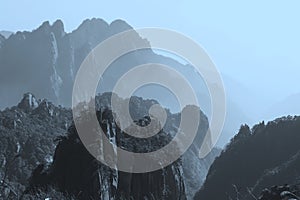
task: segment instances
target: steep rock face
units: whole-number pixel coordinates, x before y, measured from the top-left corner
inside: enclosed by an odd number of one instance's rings
[[[185,189],[187,197],[187,199],[192,199],[199,190],[205,181],[208,171],[215,158],[219,156],[221,152],[221,149],[215,148],[203,159],[200,159],[198,155],[198,151],[191,151],[191,149],[189,149],[187,153],[182,157],[183,161],[183,172],[185,185]]]
[[[0,37],[0,44],[1,45],[0,52],[0,93],[5,95],[1,95],[0,104],[2,108],[16,104],[20,95],[30,91],[39,97],[47,98],[56,104],[67,106],[71,106],[71,99],[72,85],[77,71],[83,60],[94,47],[107,38],[112,35],[131,28],[125,21],[118,20],[109,25],[104,21],[100,19],[92,19],[90,20],[85,20],[77,29],[70,33],[66,33],[62,21],[58,20],[51,25],[48,21],[43,23],[39,28],[30,32],[18,32],[7,39]],[[141,40],[138,35],[136,40]]]
[[[29,91],[33,93],[39,98],[44,98],[48,99],[54,103],[69,107],[71,106],[71,98],[74,79],[79,68],[83,61],[93,48],[109,37],[113,35],[133,28],[125,22],[121,20],[116,20],[109,24],[103,20],[94,18],[86,20],[75,30],[66,34],[62,21],[58,20],[52,24],[45,22],[39,27],[31,32],[18,32],[12,35],[1,43],[0,54],[0,94],[5,94],[0,96],[0,108],[4,108],[10,106],[15,105],[23,94]],[[203,80],[194,70],[192,66],[182,64],[170,58],[155,54],[150,48],[149,42],[138,35],[133,35],[130,41],[133,49],[139,43],[145,44],[150,49],[137,50],[122,56],[115,60],[104,75],[97,92],[111,92],[118,79],[126,72],[136,66],[147,63],[158,63],[170,66],[189,78],[190,83],[198,89],[197,93],[204,103],[201,107],[206,108],[205,112],[209,113],[209,97],[207,88]],[[147,94],[156,94],[157,90],[153,89]],[[169,102],[170,96],[163,101]],[[176,105],[168,105],[174,108]]]
[[[182,164],[180,160],[165,168],[154,172],[138,174],[121,172],[111,169],[99,162],[89,154],[81,142],[77,134],[75,127],[71,126],[67,137],[63,138],[56,148],[53,165],[51,166],[50,171],[44,178],[40,173],[32,177],[32,185],[43,185],[43,183],[56,185],[60,190],[72,194],[79,199],[162,199],[179,200],[186,199],[184,185]],[[124,148],[134,152],[139,152],[152,151],[169,141],[171,136],[163,132],[159,133],[147,143],[145,139],[136,139],[132,140],[118,129],[110,110],[106,109],[102,112],[98,112],[98,117],[101,121],[100,125],[110,141]],[[147,117],[138,121],[139,126],[149,123]],[[89,123],[89,117],[84,116],[82,123]],[[107,156],[104,152],[103,156]]]
[[[210,166],[214,160],[221,153],[221,149],[215,148],[203,159],[199,159],[199,153],[201,145],[208,145],[203,143],[204,137],[207,132],[209,128],[208,120],[204,113],[200,111],[200,125],[198,131],[194,140],[192,144],[185,154],[182,157],[183,179],[185,187],[185,192],[188,199],[192,199],[196,193],[200,188],[204,182]],[[129,104],[131,116],[135,119],[140,119],[147,115],[148,115],[148,111],[151,106],[158,103],[157,101],[153,100],[144,100],[139,97],[132,97]],[[168,115],[166,123],[164,127],[164,131],[173,136],[178,130],[180,122],[181,115],[178,113],[172,114],[167,109],[167,115]],[[107,93],[96,99],[96,103],[98,108],[103,107],[110,107],[110,93]],[[122,104],[123,100],[119,99],[119,104]]]
[[[0,112],[0,133],[2,138],[0,148],[1,153],[0,158],[0,179],[6,185],[0,185],[0,194],[6,197],[15,198],[20,195],[28,183],[28,179],[33,170],[33,179],[29,182],[41,185],[56,182],[63,191],[69,190],[78,196],[78,188],[84,190],[84,194],[90,194],[89,192],[101,191],[101,197],[105,198],[112,195],[116,197],[122,196],[127,197],[133,195],[139,198],[150,194],[156,197],[163,195],[165,199],[190,199],[202,184],[202,177],[205,177],[209,166],[219,150],[214,150],[211,155],[204,159],[199,159],[198,151],[208,127],[207,118],[201,112],[201,121],[197,136],[191,148],[173,165],[163,170],[144,174],[129,174],[115,171],[96,162],[85,149],[76,135],[76,130],[71,126],[72,116],[71,110],[62,107],[58,107],[46,100],[37,99],[32,93],[26,93],[18,105]],[[177,131],[180,121],[180,113],[173,114],[166,110],[168,117],[162,132],[150,140],[133,140],[129,137],[115,137],[120,134],[118,129],[110,129],[111,141],[118,141],[119,145],[131,151],[150,151],[161,147],[169,142]],[[130,112],[136,123],[143,125],[149,124],[148,112],[150,107],[158,102],[154,100],[145,100],[139,97],[131,97],[130,102]],[[32,195],[25,195],[23,199],[42,198],[69,198],[48,185],[45,193],[36,193]],[[107,107],[109,111],[111,93],[106,93],[96,97],[96,107],[104,111]],[[79,180],[91,175],[91,179],[98,182],[88,182],[93,185],[93,191],[85,191]],[[108,127],[116,127],[110,112],[105,112],[104,118],[109,118],[108,124],[101,124],[106,131]],[[47,176],[47,181],[40,181],[40,175],[50,171],[45,171],[51,164],[52,176]],[[88,173],[76,178],[79,182],[74,182],[69,178],[78,174]],[[91,172],[98,174],[100,178],[95,179]],[[136,143],[141,144],[139,148],[134,148]],[[62,176],[61,173],[68,174],[68,177]],[[55,158],[52,157],[56,148]],[[125,100],[119,99],[120,104]],[[69,136],[65,137],[68,129]],[[115,185],[119,185],[117,191]],[[150,195],[148,199],[154,198]],[[64,184],[65,180],[69,184]],[[110,188],[108,192],[106,186]],[[77,168],[73,166],[82,166]]]
[[[54,183],[63,191],[67,191],[73,194],[80,199],[131,199],[129,198],[138,199],[185,199],[184,186],[182,174],[182,167],[180,161],[179,161],[164,169],[149,173],[141,174],[131,174],[113,170],[98,162],[88,153],[80,142],[79,137],[73,134],[77,133],[72,133],[58,145],[54,158],[52,173],[49,174]],[[102,125],[107,127],[113,126],[110,121]],[[137,147],[127,143],[125,146],[133,149]],[[112,134],[119,135],[113,130]]]
[[[195,197],[195,199],[228,199],[232,198],[249,199],[253,199],[252,195],[259,196],[261,191],[265,188],[269,188],[273,185],[283,185],[287,183],[293,185],[300,185],[299,165],[300,161],[299,157],[300,127],[300,117],[289,117],[291,116],[277,119],[265,125],[263,122],[255,126],[250,130],[248,126],[242,126],[238,134],[232,140],[232,141],[211,166],[205,182],[202,188]]]
[[[214,150],[212,154],[208,156],[209,160],[204,159],[200,160],[196,152],[199,149],[208,127],[207,118],[201,113],[201,126],[194,142],[190,149],[178,160],[169,166],[160,170],[154,172],[139,174],[126,173],[111,169],[99,162],[90,155],[82,144],[77,134],[75,127],[70,126],[67,137],[63,138],[57,147],[52,166],[47,171],[46,175],[39,174],[32,177],[32,188],[39,187],[44,184],[57,186],[61,191],[68,192],[81,199],[95,198],[106,199],[174,199],[190,199],[196,191],[200,188],[202,179],[206,174],[208,166],[219,150]],[[109,140],[124,149],[134,152],[149,152],[160,148],[170,142],[177,130],[178,124],[180,121],[180,114],[172,114],[168,112],[168,117],[167,122],[162,131],[149,139],[140,139],[134,138],[120,131],[109,108],[111,93],[106,93],[96,98],[96,103],[98,110],[97,115],[101,126]],[[150,118],[146,117],[150,106],[157,103],[155,100],[144,100],[134,96],[130,102],[131,114],[137,124],[141,126],[146,126],[149,122]],[[89,124],[89,116],[84,115],[80,117],[83,124]],[[125,100],[120,99],[120,104]]]
[[[196,136],[192,144],[185,154],[182,157],[183,177],[187,199],[192,199],[195,194],[200,188],[204,182],[210,166],[216,157],[220,154],[221,150],[215,147],[204,159],[199,159],[199,154],[200,148],[203,143],[204,137],[207,132],[209,128],[208,118],[200,110],[200,125]],[[133,119],[140,119],[147,115],[149,110],[151,106],[159,103],[154,100],[145,100],[140,97],[135,97],[135,96],[130,99],[129,107],[130,105],[130,113]],[[178,130],[181,116],[179,112],[174,114],[167,110],[167,120],[165,126],[163,127],[164,131],[173,136]],[[96,98],[96,107],[101,108],[106,107],[110,107],[110,101],[111,93],[106,93]],[[119,105],[125,102],[121,98],[119,101]]]

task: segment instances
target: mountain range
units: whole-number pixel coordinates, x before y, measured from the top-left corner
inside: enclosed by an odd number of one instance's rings
[[[82,62],[95,46],[114,34],[133,28],[124,21],[116,20],[109,24],[104,19],[87,19],[76,29],[69,33],[65,31],[63,22],[59,19],[52,24],[45,22],[35,30],[12,33],[6,32],[0,33],[0,110],[0,131],[1,137],[0,152],[0,199],[94,199],[99,197],[103,199],[169,199],[173,200],[208,199],[285,199],[288,192],[299,197],[299,117],[283,117],[266,123],[262,122],[250,128],[245,122],[252,123],[258,116],[271,118],[283,114],[297,114],[299,94],[291,96],[268,109],[269,105],[259,105],[259,111],[252,108],[256,103],[256,97],[240,84],[223,75],[228,96],[227,101],[227,117],[218,145],[222,146],[226,145],[223,151],[215,147],[205,159],[200,159],[198,154],[204,135],[209,129],[209,121],[211,112],[209,94],[204,82],[194,71],[191,65],[182,63],[172,57],[160,55],[151,49],[134,51],[119,58],[111,64],[97,90],[98,94],[95,98],[98,119],[101,126],[110,140],[128,150],[138,152],[155,150],[170,142],[178,128],[181,112],[192,107],[180,109],[173,95],[166,95],[166,91],[156,87],[146,87],[146,90],[139,90],[130,100],[131,113],[137,126],[143,126],[149,123],[148,109],[155,104],[160,104],[164,107],[168,117],[166,123],[161,132],[149,140],[139,140],[125,136],[116,126],[110,106],[111,91],[117,80],[132,67],[145,63],[154,62],[171,66],[187,78],[191,85],[197,89],[197,96],[201,101],[201,109],[193,106],[192,109],[199,109],[201,122],[195,139],[191,146],[182,157],[167,167],[156,171],[143,174],[126,173],[111,169],[100,163],[87,152],[80,140],[75,127],[71,108],[72,87],[77,72]],[[148,41],[137,34],[133,42],[141,42],[149,45]],[[247,102],[248,109],[244,110],[245,106],[236,102]],[[88,123],[88,118],[83,118],[82,123]],[[119,98],[120,105],[125,99]],[[233,135],[230,143],[226,144]]]
[[[198,155],[205,134],[208,128],[208,120],[202,112],[200,117],[201,121],[196,138],[191,146],[185,154],[173,164],[166,168],[159,171],[147,173],[143,175],[137,175],[115,171],[96,161],[87,151],[80,141],[73,123],[71,110],[54,104],[46,100],[40,100],[30,93],[26,93],[18,105],[6,109],[0,113],[0,131],[2,138],[0,148],[1,153],[0,162],[1,166],[0,175],[2,182],[6,184],[1,189],[5,189],[1,195],[14,199],[18,196],[32,196],[41,195],[31,188],[38,188],[42,190],[45,186],[53,189],[53,193],[47,195],[53,198],[61,192],[67,192],[73,195],[78,195],[78,191],[82,191],[81,199],[85,199],[98,194],[102,190],[103,200],[107,195],[112,198],[124,194],[128,198],[132,195],[138,199],[144,196],[154,195],[156,199],[191,199],[201,186],[204,181],[209,168],[215,157],[219,155],[220,150],[215,148],[206,158],[200,159]],[[107,127],[117,127],[113,119],[109,108],[111,93],[105,93],[95,98],[98,112],[107,124],[100,124],[111,139],[131,151],[137,148],[157,148],[169,142],[180,123],[180,113],[172,114],[167,110],[168,118],[162,132],[151,139],[150,143],[146,140],[134,140],[127,137],[123,138],[123,134],[117,129],[107,130]],[[144,100],[139,97],[133,97],[130,101],[131,112],[133,117],[138,123],[147,122],[147,116],[150,106],[158,102],[154,100]],[[89,169],[89,162],[96,162],[98,167],[87,173],[96,174],[90,177],[97,182],[91,182],[91,190],[86,190],[85,182],[90,180],[80,176],[76,178],[76,174],[82,174],[84,170]],[[159,188],[154,188],[151,180],[160,182]],[[123,182],[132,176],[132,181]],[[115,180],[118,186],[114,185],[111,179]],[[79,168],[81,163],[88,164]],[[69,175],[66,171],[73,171]],[[98,180],[98,175],[103,178]],[[141,182],[145,184],[138,186]],[[128,184],[133,186],[128,188]],[[167,180],[172,182],[163,182]]]
[[[95,46],[114,34],[127,30],[132,29],[132,27],[122,20],[116,20],[109,24],[101,19],[94,18],[85,20],[78,28],[71,32],[65,32],[63,21],[57,20],[52,24],[45,22],[35,30],[12,33],[8,38],[0,36],[0,109],[15,105],[25,92],[30,92],[34,94],[39,98],[45,98],[57,105],[61,105],[65,107],[70,107],[74,79],[78,69],[85,58]],[[170,66],[178,71],[184,76],[196,90],[196,94],[201,103],[201,109],[210,119],[211,113],[210,96],[207,88],[201,76],[197,75],[194,71],[193,67],[187,64],[183,64],[173,58],[158,54],[149,49],[147,50],[135,51],[117,59],[109,68],[98,88],[98,92],[102,93],[111,91],[118,78],[131,68],[138,65],[153,62]],[[241,109],[241,107],[236,105],[236,101],[229,94],[227,103],[228,113],[223,134],[219,142],[219,146],[224,146],[229,140],[232,130],[238,130],[239,124],[249,122],[249,118]],[[159,101],[165,107],[169,108],[173,112],[179,112],[180,108],[174,96],[169,94],[167,90],[153,86],[148,86],[134,94],[146,98],[153,98]],[[148,42],[137,35],[133,42]]]
[[[205,159],[199,159],[198,154],[203,135],[207,131],[208,125],[207,117],[201,113],[201,127],[192,145],[184,155],[170,166],[154,172],[139,174],[131,174],[110,169],[93,158],[87,151],[80,141],[73,123],[72,114],[70,109],[57,106],[46,100],[37,99],[32,93],[26,93],[23,98],[17,105],[0,112],[1,155],[0,160],[1,167],[0,174],[1,181],[0,188],[0,197],[6,199],[52,199],[86,199],[98,197],[102,199],[139,199],[143,198],[166,199],[239,199],[250,200],[254,198],[264,200],[284,199],[290,197],[297,199],[300,194],[299,151],[299,117],[295,116],[282,117],[267,123],[261,122],[251,128],[247,125],[243,125],[224,150],[214,149]],[[150,143],[146,140],[133,140],[115,128],[109,129],[107,127],[117,127],[114,123],[112,113],[109,108],[111,93],[105,93],[96,97],[97,114],[102,120],[101,126],[105,132],[107,137],[121,146],[131,151],[148,151],[152,148],[159,148],[170,140],[179,122],[180,114],[172,114],[167,110],[169,116],[166,124],[162,131],[151,139]],[[133,97],[130,103],[132,109],[132,115],[140,127],[148,123],[147,112],[151,105],[156,104],[156,100],[144,100],[139,97]],[[84,117],[82,123],[88,123],[88,118]]]

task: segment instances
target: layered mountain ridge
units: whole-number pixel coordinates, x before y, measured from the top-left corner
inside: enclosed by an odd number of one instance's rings
[[[98,181],[90,183],[93,190],[86,192],[84,185],[76,184],[73,179],[76,174],[80,174],[94,165],[89,165],[90,162],[79,161],[88,159],[94,164],[95,160],[82,145],[72,124],[72,110],[57,106],[46,100],[37,99],[32,93],[26,93],[18,105],[0,112],[0,132],[2,136],[1,145],[1,157],[0,161],[2,168],[0,175],[1,179],[5,185],[1,185],[1,195],[12,198],[20,197],[25,189],[29,184],[28,179],[34,172],[29,185],[42,189],[43,183],[48,185],[44,195],[55,198],[59,193],[59,198],[66,198],[63,193],[67,192],[76,196],[78,191],[82,191],[81,199],[91,195],[99,195],[98,191],[107,191],[101,194],[103,200],[107,195],[116,197],[123,194],[127,198],[132,195],[138,198],[152,194],[157,198],[174,199],[191,199],[204,181],[208,168],[220,151],[216,148],[204,159],[200,159],[198,155],[200,147],[208,128],[208,120],[202,112],[200,117],[201,121],[198,133],[192,145],[183,157],[165,169],[157,172],[140,175],[132,175],[112,170],[100,163],[96,165],[96,171],[89,171],[89,173],[100,173],[102,184]],[[137,150],[135,146],[140,143],[143,150],[159,146],[171,140],[180,122],[180,114],[172,114],[167,109],[168,119],[162,133],[150,141],[146,140],[133,141],[129,138],[120,139],[120,133],[118,129],[110,129],[108,137],[113,137],[111,141],[119,141],[119,145],[131,151]],[[145,100],[139,97],[132,97],[130,101],[131,114],[139,125],[147,124],[147,117],[149,108],[158,102],[154,100]],[[102,109],[100,113],[108,124],[102,124],[103,129],[108,131],[106,127],[116,127],[110,113],[109,108],[111,93],[106,93],[96,97],[96,107]],[[42,198],[40,191],[24,195],[30,199],[33,195],[37,198]],[[76,181],[88,181],[83,177],[77,177]],[[66,185],[65,180],[74,183],[73,187]],[[151,180],[161,183],[154,188]],[[76,168],[80,163],[86,163],[86,167]],[[48,175],[41,180],[41,173],[44,174],[46,169]],[[66,170],[75,172],[68,175],[61,172]],[[114,180],[121,185],[117,191]],[[90,176],[94,181],[96,176]],[[128,188],[126,184],[133,185]],[[127,180],[128,176],[133,179]]]
[[[24,93],[29,92],[35,94],[39,98],[45,98],[57,105],[61,105],[65,107],[71,107],[73,85],[77,72],[83,61],[93,48],[109,37],[117,33],[127,30],[132,30],[132,27],[122,20],[116,20],[109,24],[101,19],[94,18],[83,21],[76,29],[71,32],[65,32],[63,21],[57,20],[52,24],[47,21],[33,31],[21,31],[11,34],[9,38],[5,38],[0,35],[0,109],[16,105]],[[210,96],[206,84],[201,76],[195,72],[194,68],[190,65],[183,64],[173,58],[160,55],[152,51],[151,46],[147,40],[136,34],[132,42],[132,48],[138,43],[142,43],[149,47],[149,49],[135,51],[120,57],[113,62],[99,83],[97,93],[112,92],[113,87],[122,75],[134,67],[142,64],[155,63],[166,65],[175,69],[186,78],[195,90],[196,94],[200,103],[201,110],[210,118],[211,114],[211,107]],[[162,87],[149,86],[134,95],[149,98],[157,99],[163,106],[168,108],[175,112],[180,112],[178,101]],[[220,146],[223,146],[231,136],[231,132],[238,129],[239,124],[245,123],[248,119],[239,108],[234,105],[232,99],[228,101],[228,112],[223,137],[221,137]]]
[[[50,99],[53,103],[67,106],[71,106],[71,94],[74,77],[82,61],[93,48],[102,41],[114,34],[131,28],[126,22],[119,20],[114,21],[110,25],[100,19],[85,20],[77,29],[70,33],[66,33],[62,21],[60,20],[55,21],[52,25],[48,22],[44,22],[39,28],[30,32],[18,32],[10,36],[8,39],[0,38],[1,44],[0,52],[1,78],[0,90],[3,95],[0,102],[2,107],[12,106],[24,93],[29,91],[40,97]]]

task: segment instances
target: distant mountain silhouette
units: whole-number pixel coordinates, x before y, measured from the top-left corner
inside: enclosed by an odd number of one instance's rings
[[[132,28],[123,21],[119,20],[113,22],[109,25],[105,21],[98,19],[91,20],[85,20],[76,30],[71,33],[66,33],[62,21],[58,20],[51,25],[46,21],[38,28],[30,32],[18,32],[12,35],[1,43],[0,54],[0,78],[1,104],[2,108],[15,104],[23,93],[30,91],[39,97],[46,98],[57,104],[71,106],[71,94],[74,77],[79,67],[83,60],[87,55],[95,46],[108,37],[114,34]]]
[[[30,91],[40,98],[46,98],[57,104],[70,107],[73,82],[78,69],[84,59],[93,48],[107,38],[117,33],[133,28],[121,20],[116,20],[109,24],[101,19],[92,19],[86,20],[75,30],[70,33],[65,33],[63,22],[59,19],[51,25],[49,22],[45,22],[38,28],[30,32],[17,32],[7,39],[1,42],[0,55],[0,105],[2,108],[16,104],[19,98],[25,93]],[[99,92],[111,91],[116,82],[122,73],[135,66],[143,63],[156,62],[173,66],[184,74],[193,74],[193,68],[182,65],[170,58],[157,55],[150,50],[135,51],[119,58],[111,65],[110,70],[105,77],[106,81],[102,83]],[[196,75],[189,80],[194,84],[198,83],[200,92],[204,93],[205,84],[201,87]],[[132,43],[136,43],[141,42],[150,47],[147,41],[141,38],[137,34]]]
[[[57,20],[52,24],[45,22],[39,27],[31,32],[27,31],[13,33],[7,40],[0,35],[0,109],[2,109],[17,104],[22,95],[29,91],[35,94],[39,98],[46,98],[55,104],[70,107],[73,82],[79,67],[84,59],[93,48],[107,38],[117,33],[133,28],[123,20],[116,20],[109,24],[103,20],[94,18],[85,20],[78,28],[68,34],[64,29],[64,25],[61,20]],[[201,110],[208,116],[210,116],[210,96],[204,82],[200,76],[196,74],[192,66],[183,64],[171,58],[157,54],[150,50],[135,51],[119,58],[111,65],[105,76],[105,81],[101,82],[97,92],[110,92],[120,76],[133,67],[145,63],[154,62],[174,67],[178,71],[186,77],[190,83],[196,90],[198,98],[201,103]],[[239,124],[247,122],[247,118],[239,107],[235,105],[234,99],[230,98],[228,108],[233,108],[228,113],[228,117],[225,126],[225,132],[219,143],[221,147],[226,144],[231,135],[233,129],[238,129]],[[148,87],[147,91],[135,94],[147,98],[156,98],[160,103],[174,111],[179,112],[179,106],[174,98],[154,88]],[[134,42],[145,42],[148,46],[148,41],[137,36]]]

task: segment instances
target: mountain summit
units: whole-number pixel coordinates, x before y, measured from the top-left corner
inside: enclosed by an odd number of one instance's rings
[[[26,93],[21,101],[18,105],[19,108],[26,110],[31,110],[37,108],[39,106],[39,102],[38,101],[33,94],[29,93]]]
[[[11,106],[17,103],[20,96],[28,91],[31,91],[38,96],[49,99],[54,103],[69,106],[71,105],[71,95],[73,83],[76,73],[81,64],[84,59],[91,51],[94,47],[107,38],[113,35],[133,28],[124,21],[120,20],[113,21],[110,25],[103,20],[94,18],[86,20],[75,30],[70,33],[66,33],[64,29],[64,25],[62,21],[58,20],[51,24],[47,21],[31,32],[26,31],[13,34],[7,39],[0,35],[0,102],[1,108]],[[135,58],[131,56],[127,61],[133,63]],[[137,35],[137,40],[144,41]]]

